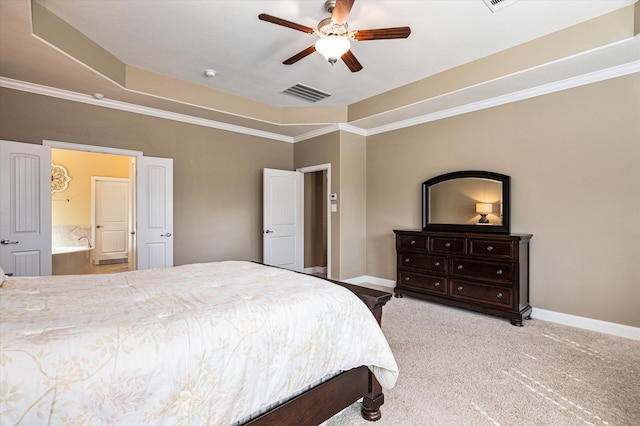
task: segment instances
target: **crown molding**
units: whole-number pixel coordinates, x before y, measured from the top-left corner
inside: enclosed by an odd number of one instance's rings
[[[97,99],[90,95],[84,94],[3,77],[0,77],[0,87],[16,90],[82,103],[160,118],[192,124],[238,133],[269,139],[292,143],[294,142],[294,138],[289,136],[257,130],[245,127],[187,115],[128,103],[104,98],[102,99]]]
[[[366,137],[422,124],[467,113],[502,105],[598,82],[640,72],[640,59],[631,62],[589,73],[480,101],[467,104],[369,129],[365,129],[345,123],[330,124],[320,129],[293,137],[249,128],[197,117],[167,111],[108,99],[97,99],[90,95],[45,86],[4,77],[0,77],[0,87],[32,93],[97,106],[161,118],[253,136],[285,142],[294,143],[331,133],[337,131],[343,131]]]
[[[405,128],[438,120],[510,103],[557,92],[618,77],[640,72],[640,60],[628,63],[547,84],[468,104],[404,120],[370,129],[365,133],[369,136]]]

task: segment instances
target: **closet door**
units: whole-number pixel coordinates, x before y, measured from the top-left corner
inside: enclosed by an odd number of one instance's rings
[[[51,152],[48,146],[5,141],[0,141],[0,265],[6,273],[21,276],[51,275],[52,264],[51,253],[52,240],[51,217]]]

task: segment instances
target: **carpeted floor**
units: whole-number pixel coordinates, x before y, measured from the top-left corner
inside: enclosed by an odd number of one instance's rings
[[[400,369],[400,376],[395,388],[385,391],[385,403],[382,408],[382,418],[375,426],[451,425],[640,425],[640,342],[534,319],[526,322],[524,327],[514,327],[506,320],[406,297],[389,301],[383,310],[383,330],[393,351]],[[326,426],[351,425],[372,425],[360,417],[358,404],[354,404],[326,422]]]

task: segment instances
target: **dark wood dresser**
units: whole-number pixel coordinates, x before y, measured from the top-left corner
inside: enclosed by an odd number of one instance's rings
[[[510,319],[513,325],[522,326],[522,319],[529,319],[532,311],[529,301],[529,244],[532,234],[478,234],[450,232],[413,231],[395,230],[397,257],[397,278],[395,290],[397,298],[406,295],[441,303]]]

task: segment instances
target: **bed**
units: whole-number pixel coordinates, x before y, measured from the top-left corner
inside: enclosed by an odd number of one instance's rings
[[[382,306],[392,296],[383,292],[351,286],[256,263],[229,261],[102,275],[84,275],[5,278],[0,291],[0,417],[2,424],[160,424],[262,425],[275,424],[317,425],[362,397],[362,417],[377,421],[384,398],[382,388],[393,388],[398,375],[397,365],[379,326]]]

